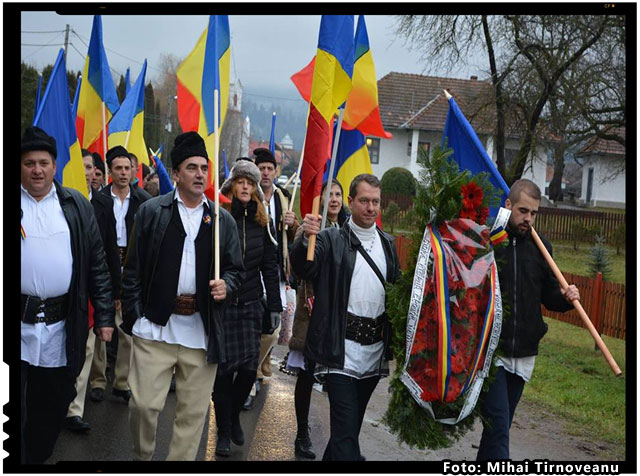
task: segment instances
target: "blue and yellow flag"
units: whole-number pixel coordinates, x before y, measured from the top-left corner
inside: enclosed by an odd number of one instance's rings
[[[63,186],[73,188],[81,192],[85,197],[89,198],[81,149],[77,138],[74,119],[72,115],[64,55],[64,49],[60,49],[58,56],[48,81],[47,86],[32,125],[39,127],[55,139],[57,148],[56,171],[55,177]]]

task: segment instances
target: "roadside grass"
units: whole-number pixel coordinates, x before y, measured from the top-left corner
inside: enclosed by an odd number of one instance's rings
[[[602,336],[604,342],[622,371],[622,377],[616,378],[600,351],[594,351],[594,340],[586,329],[549,318],[545,318],[550,330],[541,341],[532,379],[525,387],[522,399],[540,405],[553,414],[564,419],[567,423],[567,430],[571,434],[598,442],[603,441],[611,444],[613,454],[621,460],[625,458],[626,424],[626,380],[625,341],[606,336]]]
[[[592,245],[584,243],[580,243],[577,250],[573,250],[573,244],[568,242],[553,242],[553,257],[560,270],[563,271],[583,276],[591,276],[588,267],[588,263],[590,256],[590,252]],[[611,274],[608,281],[617,283],[626,284],[626,254],[621,250],[621,255],[616,255],[616,248],[606,246],[611,266]]]

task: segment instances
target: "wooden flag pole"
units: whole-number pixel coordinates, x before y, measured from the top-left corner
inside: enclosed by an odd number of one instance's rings
[[[622,372],[589,318],[578,299],[571,302],[580,316],[583,322],[594,339],[598,347],[607,361],[617,378],[622,376]],[[569,286],[563,275],[537,234],[535,230],[531,226],[531,235],[542,254],[552,270],[556,278],[564,290]]]
[[[343,120],[344,108],[341,108],[340,111],[338,121],[336,128],[336,133],[334,139],[332,154],[327,182],[329,185],[332,179],[335,168],[335,162],[337,154],[337,150],[339,143],[341,127]],[[323,209],[321,225],[321,230],[324,229],[328,212],[328,208],[331,186],[327,185],[325,192],[325,199]]]
[[[287,180],[283,186],[283,188],[284,188],[288,187],[293,180],[293,179],[297,177],[297,172],[294,171],[294,172],[291,177]]]
[[[336,135],[333,146],[329,172],[329,177],[332,177],[335,165],[335,160],[337,152],[337,148],[339,141],[340,130],[344,111],[341,107],[338,121]],[[313,261],[315,251],[316,235],[311,235],[308,240],[307,261]],[[324,226],[328,210],[329,194],[326,194],[320,230],[324,229]],[[312,214],[317,216],[319,212],[320,196],[314,197],[313,203]],[[326,188],[329,193],[330,193],[331,186]]]
[[[107,144],[106,127],[106,119],[105,104],[103,100],[102,105],[102,113],[103,131],[102,129],[103,135],[103,140],[104,156],[103,160],[104,160],[106,164],[106,154],[108,150]]]
[[[126,149],[127,147],[130,136],[131,129],[130,131],[130,128],[127,132],[127,134],[125,140],[124,148]],[[142,159],[141,157],[140,161]]]
[[[214,159],[213,164],[214,184],[214,195],[215,193],[214,206],[215,217],[214,222],[214,279],[216,280],[220,279],[220,254],[219,231],[219,183],[218,162],[219,140],[219,130],[218,126],[219,118],[219,92],[216,88],[214,91]]]

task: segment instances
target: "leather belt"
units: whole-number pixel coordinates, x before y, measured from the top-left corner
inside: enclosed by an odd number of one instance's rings
[[[383,333],[384,327],[387,321],[387,317],[386,312],[374,319],[370,318],[357,316],[347,312],[346,329],[345,339],[352,340],[363,345],[370,345],[379,342],[383,340]]]
[[[27,295],[21,294],[21,320],[26,323],[33,324],[43,322],[47,325],[63,320],[65,318],[64,311],[66,308],[68,293],[67,294],[42,300],[41,298]]]
[[[185,294],[176,296],[175,301],[174,313],[182,315],[192,315],[198,311],[197,307],[196,298],[196,294]]]
[[[124,247],[118,247],[118,250],[120,261],[121,266],[124,266],[124,262],[125,262],[127,252],[127,248],[126,246]]]

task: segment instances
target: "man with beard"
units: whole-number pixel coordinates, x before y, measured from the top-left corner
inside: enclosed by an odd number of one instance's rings
[[[533,371],[539,342],[547,331],[548,325],[542,320],[541,303],[549,310],[562,312],[572,309],[571,301],[581,299],[578,290],[573,284],[563,291],[531,236],[531,228],[538,212],[541,196],[539,187],[528,179],[519,179],[512,186],[504,207],[512,211],[508,224],[509,246],[496,248],[496,261],[499,267],[500,287],[509,312],[502,325],[495,378],[483,400],[482,409],[484,428],[477,456],[477,461],[509,459],[509,431],[516,407],[524,389],[525,382],[529,381]],[[548,251],[552,253],[552,246],[544,237],[539,236]]]

